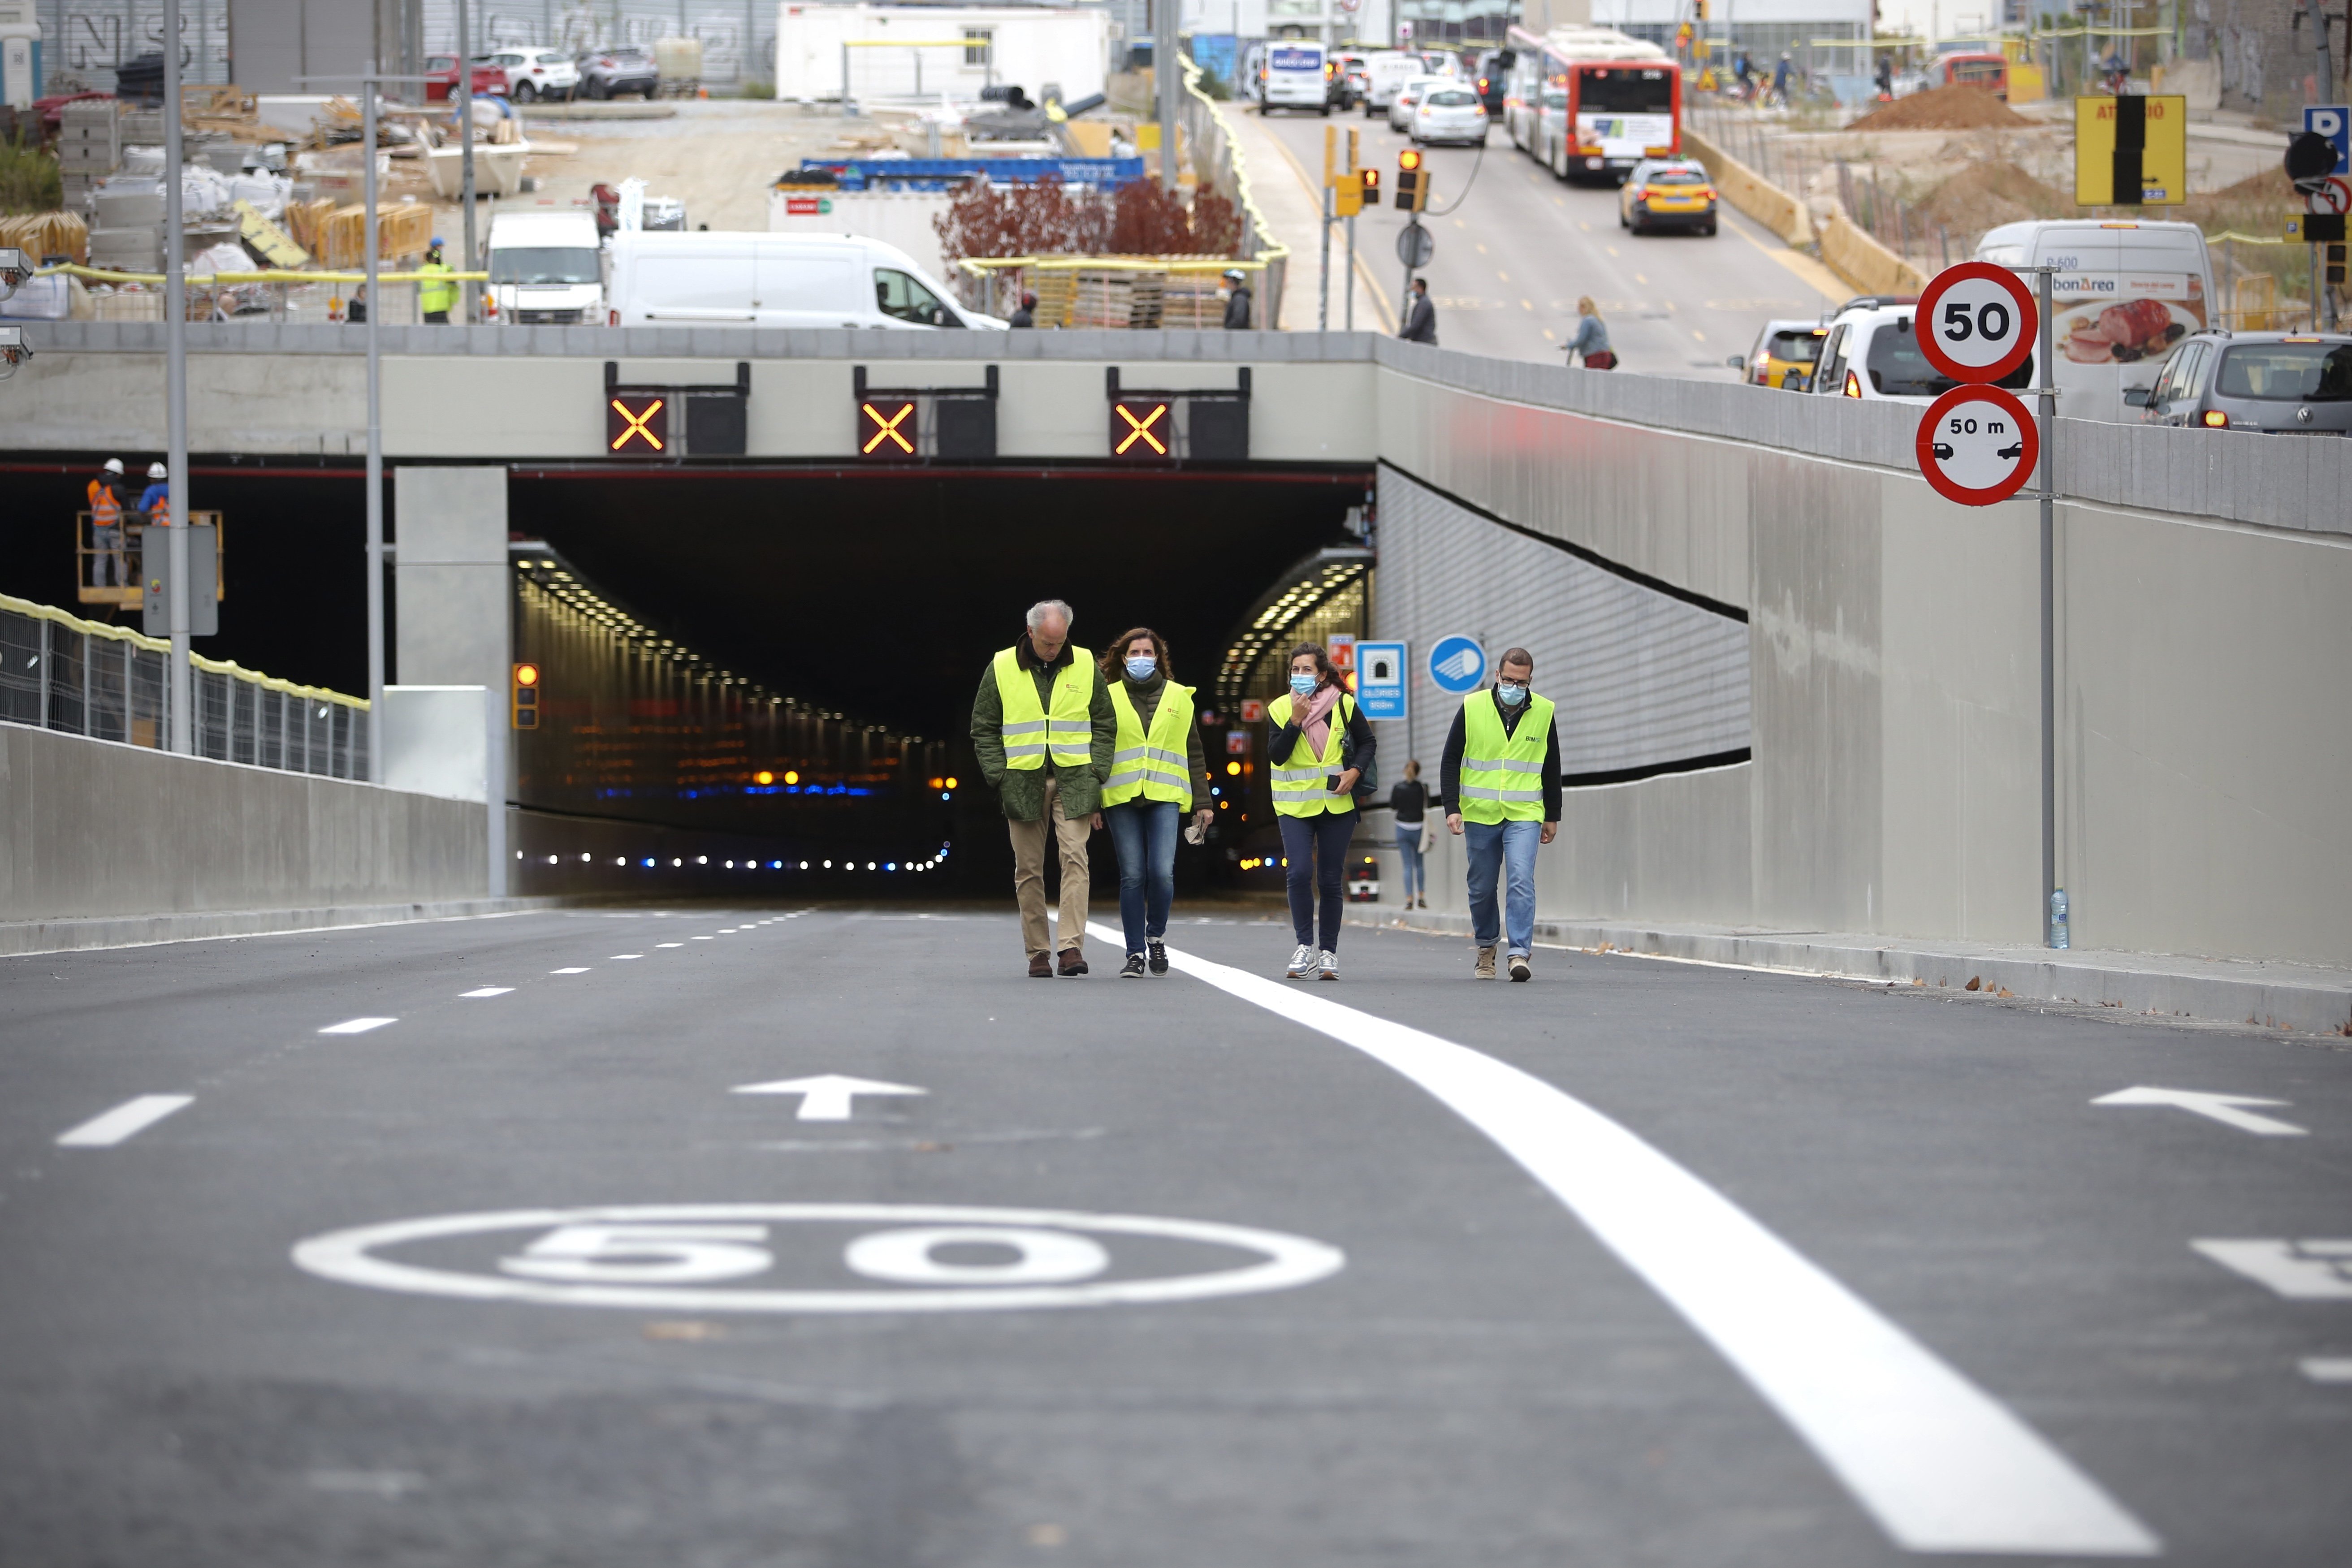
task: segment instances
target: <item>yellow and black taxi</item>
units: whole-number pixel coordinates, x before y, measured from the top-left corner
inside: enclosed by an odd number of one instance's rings
[[[1638,234],[1668,227],[1692,228],[1704,235],[1714,235],[1717,230],[1717,194],[1706,170],[1696,161],[1682,158],[1644,159],[1634,165],[1620,191],[1620,225]]]
[[[1731,356],[1727,363],[1752,384],[1784,390],[1807,390],[1830,329],[1827,324],[1814,320],[1780,319],[1766,321],[1748,354]]]

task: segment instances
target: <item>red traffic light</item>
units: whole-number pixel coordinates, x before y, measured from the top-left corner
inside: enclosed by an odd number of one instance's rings
[[[541,677],[540,667],[530,663],[521,663],[515,666],[513,677],[515,683],[521,687],[532,687],[537,685]]]
[[[1423,155],[1419,150],[1409,148],[1401,152],[1399,155],[1399,165],[1401,170],[1406,172],[1417,171],[1422,166]]]

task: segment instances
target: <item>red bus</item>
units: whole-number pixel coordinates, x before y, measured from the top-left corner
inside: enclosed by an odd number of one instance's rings
[[[1683,100],[1683,73],[1663,48],[1610,28],[1561,27],[1538,37],[1514,26],[1506,39],[1511,57],[1504,114],[1513,142],[1561,177],[1621,181],[1641,159],[1678,154]]]

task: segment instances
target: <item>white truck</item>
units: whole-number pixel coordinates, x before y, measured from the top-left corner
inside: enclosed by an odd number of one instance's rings
[[[488,301],[494,321],[515,325],[594,324],[604,318],[604,296],[600,243],[595,219],[591,209],[549,207],[542,209],[506,210],[494,216],[485,251]]]
[[[2060,220],[2024,221],[1994,227],[1981,237],[1974,258],[2020,269],[2049,265],[2061,268],[2053,278],[2053,362],[2062,416],[2107,422],[2136,422],[2163,363],[2178,340],[2212,325],[2213,285],[2210,255],[2201,229],[2189,222]],[[2023,279],[2032,289],[2038,281],[2030,272]]]
[[[622,231],[612,237],[610,295],[606,318],[609,325],[735,325],[788,329],[1003,330],[1008,323],[956,304],[944,285],[898,247],[876,239],[840,234]]]

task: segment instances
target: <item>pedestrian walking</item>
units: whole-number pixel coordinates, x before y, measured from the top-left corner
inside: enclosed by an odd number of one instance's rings
[[[1241,268],[1231,268],[1223,275],[1227,287],[1224,307],[1223,325],[1226,330],[1251,330],[1253,326],[1252,314],[1254,300],[1253,292],[1248,286],[1247,274]]]
[[[1450,833],[1465,837],[1468,892],[1478,979],[1494,979],[1497,935],[1507,936],[1509,979],[1528,981],[1536,906],[1534,874],[1538,847],[1555,837],[1561,809],[1560,758],[1552,701],[1532,692],[1533,658],[1527,649],[1513,647],[1503,653],[1496,686],[1467,695],[1447,737],[1440,774]],[[1496,908],[1497,880],[1505,883],[1500,932]]]
[[[443,239],[436,235],[431,240],[425,260],[418,268],[417,306],[423,321],[428,324],[447,324],[457,301],[457,289],[451,278],[453,270],[444,260]]]
[[[1405,763],[1401,781],[1391,789],[1390,803],[1401,861],[1404,907],[1426,909],[1426,877],[1424,861],[1429,828],[1426,818],[1428,808],[1440,803],[1421,779],[1421,764],[1416,759]]]
[[[123,539],[121,491],[126,484],[124,466],[120,458],[109,458],[86,489],[92,534],[92,586],[130,586],[128,567],[122,550]]]
[[[1577,328],[1566,349],[1571,359],[1580,356],[1584,368],[1595,370],[1615,369],[1617,359],[1611,348],[1606,329],[1591,297],[1580,297],[1577,302],[1579,317]]]
[[[365,324],[369,308],[366,285],[362,284],[355,287],[352,297],[345,308],[343,321],[347,324]]]
[[[1324,647],[1309,643],[1293,648],[1288,663],[1289,692],[1268,704],[1270,783],[1284,852],[1286,889],[1297,946],[1286,973],[1291,978],[1339,979],[1337,943],[1343,909],[1343,876],[1346,853],[1360,817],[1358,792],[1369,795],[1376,745],[1370,727],[1338,677]]]
[[[1422,342],[1435,346],[1438,341],[1434,306],[1428,299],[1426,279],[1415,278],[1412,281],[1407,306],[1407,313],[1399,335],[1403,341]]]
[[[1190,812],[1197,838],[1213,818],[1203,785],[1208,772],[1195,716],[1195,689],[1173,682],[1165,640],[1149,627],[1137,626],[1117,639],[1103,657],[1100,669],[1117,721],[1111,773],[1101,793],[1103,819],[1111,835],[1119,869],[1119,902],[1126,952],[1122,979],[1165,974],[1169,969],[1164,940],[1172,900],[1174,849],[1182,817]]]
[[[1099,795],[1110,773],[1117,723],[1111,700],[1095,664],[1068,643],[1072,611],[1062,600],[1045,600],[1030,607],[1022,637],[994,657],[982,677],[973,705],[971,735],[982,776],[999,795],[1014,855],[1016,900],[1031,977],[1052,977],[1057,965],[1062,975],[1086,975],[1083,942],[1088,910],[1088,835],[1102,825]],[[1054,941],[1045,915],[1045,865],[1049,841],[1057,848],[1061,876],[1059,938]]]

